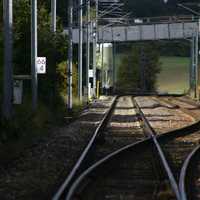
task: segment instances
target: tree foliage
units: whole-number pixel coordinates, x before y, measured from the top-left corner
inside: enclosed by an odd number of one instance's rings
[[[39,96],[41,100],[46,102],[47,104],[54,105],[59,94],[57,88],[57,84],[60,80],[60,78],[56,72],[58,65],[66,59],[67,49],[67,38],[62,33],[63,30],[61,24],[58,23],[58,29],[56,33],[52,33],[50,29],[50,15],[45,2],[39,2],[38,7],[38,56],[43,56],[47,57],[47,74],[43,75],[39,75]],[[14,33],[14,70],[15,74],[31,74],[31,39],[30,26],[31,22],[30,15],[30,0],[19,0],[14,5],[15,14],[14,15]]]
[[[155,50],[155,46],[151,44],[138,43],[133,46],[131,51],[123,58],[120,66],[118,70],[117,85],[117,89],[121,91],[128,92],[132,92],[136,91],[141,92],[151,92],[156,90],[156,83],[157,75],[160,71],[159,55],[157,51]]]
[[[35,113],[31,113],[31,81],[24,81],[24,85],[23,104],[19,106],[14,106],[14,118],[11,124],[0,120],[0,128],[2,131],[1,137],[6,138],[10,134],[12,137],[16,133],[22,135],[29,125],[34,130],[40,129],[42,127],[46,127],[50,120],[56,117],[62,117],[65,110],[65,103],[63,97],[64,90],[66,87],[61,84],[63,80],[62,72],[66,71],[66,65],[62,68],[60,68],[60,63],[66,62],[67,58],[67,45],[68,41],[66,36],[63,33],[62,25],[60,19],[58,19],[57,26],[58,28],[56,33],[51,32],[50,27],[50,13],[46,1],[38,1],[38,56],[43,56],[47,57],[47,73],[44,75],[38,75],[38,86],[39,102],[38,111]],[[14,20],[13,37],[14,42],[13,49],[13,59],[14,75],[31,75],[31,7],[29,0],[19,0],[17,1],[13,1],[14,5],[13,9],[14,13],[13,22]],[[1,30],[0,35],[0,54],[3,54],[2,34]],[[2,78],[2,63],[0,58],[1,71],[0,69],[0,75]],[[2,21],[0,17],[0,29],[2,30]],[[66,78],[66,74],[64,74],[65,80]]]

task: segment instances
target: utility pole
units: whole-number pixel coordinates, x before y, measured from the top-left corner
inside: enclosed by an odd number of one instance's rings
[[[78,83],[78,94],[80,102],[82,102],[82,69],[83,63],[82,65],[83,61],[82,63],[83,55],[83,0],[79,0],[79,8],[80,6],[79,13],[79,48],[78,65],[78,72],[79,76]]]
[[[97,35],[96,36],[97,32],[95,31],[94,30],[93,37],[93,93],[95,98],[96,96],[96,52],[97,38],[96,39]],[[95,30],[95,28],[92,29]]]
[[[104,91],[105,82],[104,79],[104,31],[103,29],[102,36],[102,58],[101,65],[102,63],[101,69],[102,67],[101,71],[102,71],[101,75],[102,89],[102,94]]]
[[[86,24],[87,28],[87,34],[86,49],[86,84],[88,98],[90,96],[89,93],[89,77],[90,61],[90,0],[86,0],[87,14],[87,20]]]
[[[96,97],[96,63],[97,65],[96,60],[96,52],[98,37],[98,0],[96,0],[95,4],[96,2],[95,8],[96,6],[96,14],[95,18],[96,17],[95,21],[94,26],[95,33],[93,37],[93,83],[94,97]]]
[[[36,67],[37,51],[37,0],[31,0],[31,67],[32,85],[32,107],[33,111],[36,111],[37,107],[38,91],[38,80]]]
[[[199,99],[198,82],[199,84],[198,78],[199,80],[199,73],[198,64],[199,44],[198,46],[199,39],[200,25],[200,12],[198,12],[189,7],[188,7],[183,3],[179,3],[178,6],[188,11],[194,15],[198,16],[198,24],[196,30],[194,32],[193,39],[192,39],[194,43],[193,50],[193,70],[191,71],[195,72],[193,74],[194,79],[192,78],[193,85],[192,89],[194,93],[194,97]]]
[[[4,70],[3,85],[4,83],[3,90],[3,117],[8,120],[11,119],[12,115],[12,107],[13,87],[13,68],[12,61],[13,41],[13,1],[11,0],[5,0],[3,1],[4,21]]]
[[[57,0],[51,0],[51,30],[52,32],[56,32],[56,13],[57,7],[56,9],[57,5]]]
[[[193,63],[192,74],[193,72],[192,77],[192,86],[193,84],[192,88],[194,95],[195,98],[195,70],[196,66],[195,61],[195,36],[193,32],[192,45],[193,50],[192,54],[193,52],[192,61]]]
[[[198,70],[199,72],[198,67],[198,58],[199,50],[198,43],[199,39],[198,38],[199,31],[197,28],[196,32],[195,43],[195,98],[198,98]]]
[[[192,37],[190,41],[191,45],[191,51],[190,55],[191,53],[190,58],[191,56],[190,63],[190,94],[192,94],[194,89],[194,37],[192,34]]]
[[[73,41],[72,37],[73,31],[73,4],[72,0],[69,0],[68,12],[69,34],[69,41],[68,52],[68,56],[67,73],[68,89],[68,99],[67,106],[68,110],[71,110],[73,106],[72,99],[72,66],[73,50]]]
[[[113,64],[113,68],[112,66],[113,69],[112,71],[113,75],[112,79],[113,77],[113,89],[115,92],[115,88],[116,78],[115,80],[116,76],[116,64],[115,60],[116,52],[116,47],[115,42],[113,42],[112,46],[112,50]]]

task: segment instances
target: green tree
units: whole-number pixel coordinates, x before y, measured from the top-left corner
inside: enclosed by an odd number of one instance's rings
[[[121,91],[130,92],[138,91],[143,92],[145,91],[148,92],[154,91],[156,88],[156,83],[157,75],[160,71],[159,55],[157,51],[155,50],[155,46],[151,44],[147,44],[139,43],[133,45],[132,49],[128,55],[124,56],[118,70],[117,85],[117,89]]]
[[[46,2],[40,2],[38,5],[38,56],[43,56],[47,57],[47,73],[44,75],[39,75],[39,95],[40,99],[46,103],[51,105],[55,105],[59,95],[57,88],[57,84],[60,80],[58,75],[56,72],[58,66],[62,61],[66,60],[67,48],[67,38],[62,33],[63,30],[59,19],[58,22],[58,29],[55,34],[50,31],[50,15],[45,3]],[[14,68],[15,74],[31,74],[31,53],[30,22],[30,5],[29,0],[20,0],[14,4],[15,10],[15,25],[14,59]]]
[[[0,129],[3,131],[0,135],[5,140],[11,136],[18,135],[22,136],[23,134],[30,133],[27,129],[37,132],[50,124],[49,119],[52,125],[54,121],[61,121],[59,120],[51,120],[57,117],[63,117],[65,109],[65,103],[59,88],[62,82],[61,70],[65,70],[59,68],[59,63],[66,61],[67,56],[67,38],[63,33],[62,24],[58,18],[58,30],[55,34],[50,31],[50,16],[49,11],[44,1],[38,1],[38,56],[43,56],[47,57],[47,73],[44,75],[38,75],[38,86],[39,100],[38,111],[35,113],[31,113],[31,98],[30,100],[31,92],[30,81],[24,81],[24,100],[22,105],[18,106],[14,106],[14,116],[12,123],[6,122],[3,120],[0,121]],[[14,39],[13,58],[14,74],[19,74],[26,75],[31,73],[31,35],[30,31],[31,25],[31,9],[29,0],[19,0],[14,2],[14,26],[13,35]],[[1,43],[1,34],[0,37],[0,51],[3,49]],[[0,74],[1,76],[1,69]]]

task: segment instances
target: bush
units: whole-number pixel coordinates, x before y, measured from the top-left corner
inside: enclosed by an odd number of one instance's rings
[[[21,138],[31,138],[34,136],[44,135],[47,131],[50,126],[53,122],[55,118],[46,105],[40,103],[38,107],[38,111],[35,113],[31,112],[31,105],[30,100],[27,100],[23,105],[19,105],[15,107],[15,116],[13,120],[11,121],[1,120],[0,124],[1,130],[0,137],[0,141],[7,142],[5,141],[15,140]]]

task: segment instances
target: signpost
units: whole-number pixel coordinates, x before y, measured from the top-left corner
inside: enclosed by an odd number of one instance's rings
[[[89,78],[93,78],[94,76],[94,74],[93,69],[90,69],[89,72]]]
[[[36,62],[37,73],[40,74],[45,74],[46,72],[46,57],[37,57]]]

